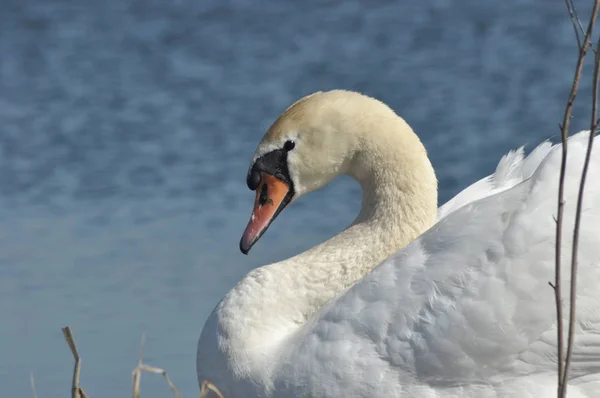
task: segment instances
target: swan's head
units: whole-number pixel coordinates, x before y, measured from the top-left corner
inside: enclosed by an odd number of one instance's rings
[[[325,92],[317,92],[301,99],[292,105],[274,122],[260,142],[252,159],[247,176],[247,186],[257,192],[251,217],[240,242],[240,250],[246,254],[267,229],[271,223],[286,206],[305,194],[324,186],[338,175],[347,174],[360,142],[360,134],[356,133],[357,128],[374,109],[393,113],[390,108],[378,101],[358,93],[339,90]]]

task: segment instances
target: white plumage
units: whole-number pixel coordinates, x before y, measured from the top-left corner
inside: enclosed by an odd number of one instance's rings
[[[379,210],[367,211],[365,207],[386,208],[370,199],[362,167],[353,163],[340,171],[355,176],[363,186],[363,210],[353,225],[331,240],[291,259],[254,270],[221,301],[206,323],[198,347],[198,378],[212,380],[228,397],[549,397],[556,394],[556,314],[553,289],[547,283],[554,280],[555,217],[561,145],[541,144],[525,158],[523,148],[503,156],[494,174],[473,184],[437,210],[437,219],[409,238],[403,231],[420,223],[410,221],[411,212],[419,213],[414,196],[408,205],[406,181],[397,192],[390,188],[386,197],[392,221],[382,220]],[[600,148],[595,145],[584,200],[579,249],[578,312],[568,397],[600,397]],[[583,132],[569,138],[565,197],[566,201],[563,240],[563,286],[568,286],[574,212],[588,134]],[[341,120],[346,113],[357,114],[348,102],[358,102],[363,115],[377,111],[383,118],[392,118],[381,103],[355,93],[329,92],[315,107],[320,110],[331,105],[335,116],[320,114],[313,124],[294,123],[299,148],[302,144],[301,127],[313,132],[315,125],[328,125],[327,120]],[[417,163],[400,162],[389,177],[369,175],[369,180],[388,184]],[[268,144],[286,138],[290,128],[281,127],[278,133],[268,138]],[[305,164],[290,157],[290,166],[299,176]],[[375,118],[368,130],[373,140],[372,126],[392,129]],[[407,158],[402,149],[387,141],[385,146]],[[568,291],[565,287],[564,316],[568,317]],[[313,117],[312,107],[300,112],[303,118]],[[373,252],[380,251],[388,258],[381,262]],[[370,153],[361,141],[359,152]],[[370,151],[379,154],[380,164],[386,152]],[[428,172],[416,173],[417,181]],[[409,143],[402,133],[402,145]],[[294,182],[304,184],[301,175]],[[410,129],[402,123],[397,129]]]

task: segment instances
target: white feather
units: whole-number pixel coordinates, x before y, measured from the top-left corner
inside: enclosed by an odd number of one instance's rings
[[[501,158],[495,173],[471,185],[437,210],[438,220],[430,228],[375,267],[360,271],[359,265],[375,260],[378,246],[390,238],[384,233],[376,235],[359,220],[336,238],[294,258],[254,270],[224,298],[206,322],[198,347],[198,378],[211,380],[229,397],[498,397],[550,397],[556,393],[557,348],[554,291],[549,285],[554,279],[555,221],[561,146],[544,142],[525,157],[522,147]],[[600,397],[600,183],[600,145],[594,146],[584,199],[579,248],[578,307],[569,397]],[[569,138],[562,254],[565,320],[569,309],[568,290],[572,234],[579,183],[589,133],[582,132]],[[406,162],[415,149],[409,147],[398,162]],[[395,179],[394,169],[386,168],[391,174],[377,177]],[[393,210],[410,214],[411,207]],[[391,221],[389,232],[399,227]]]

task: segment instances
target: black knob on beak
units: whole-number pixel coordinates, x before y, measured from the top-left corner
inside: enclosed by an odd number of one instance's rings
[[[249,189],[253,191],[257,189],[261,181],[261,174],[254,166],[249,172],[247,176],[247,185]]]

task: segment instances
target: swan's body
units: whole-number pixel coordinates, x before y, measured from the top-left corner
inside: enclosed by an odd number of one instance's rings
[[[298,144],[287,156],[293,199],[322,186],[339,174],[350,174],[362,184],[364,198],[360,214],[353,224],[337,236],[297,256],[253,270],[226,295],[207,320],[198,345],[198,378],[213,381],[227,397],[549,397],[556,393],[556,327],[554,293],[548,282],[554,279],[555,224],[560,148],[544,142],[525,158],[521,149],[502,158],[494,174],[477,182],[437,210],[437,182],[423,146],[407,124],[382,103],[356,93],[335,91],[315,94],[293,105],[280,117],[260,143],[252,163],[292,139]],[[588,176],[580,241],[578,321],[568,397],[600,397],[600,175],[600,150],[595,147]],[[567,286],[573,220],[578,187],[588,134],[581,133],[569,139],[563,257],[563,284]]]

